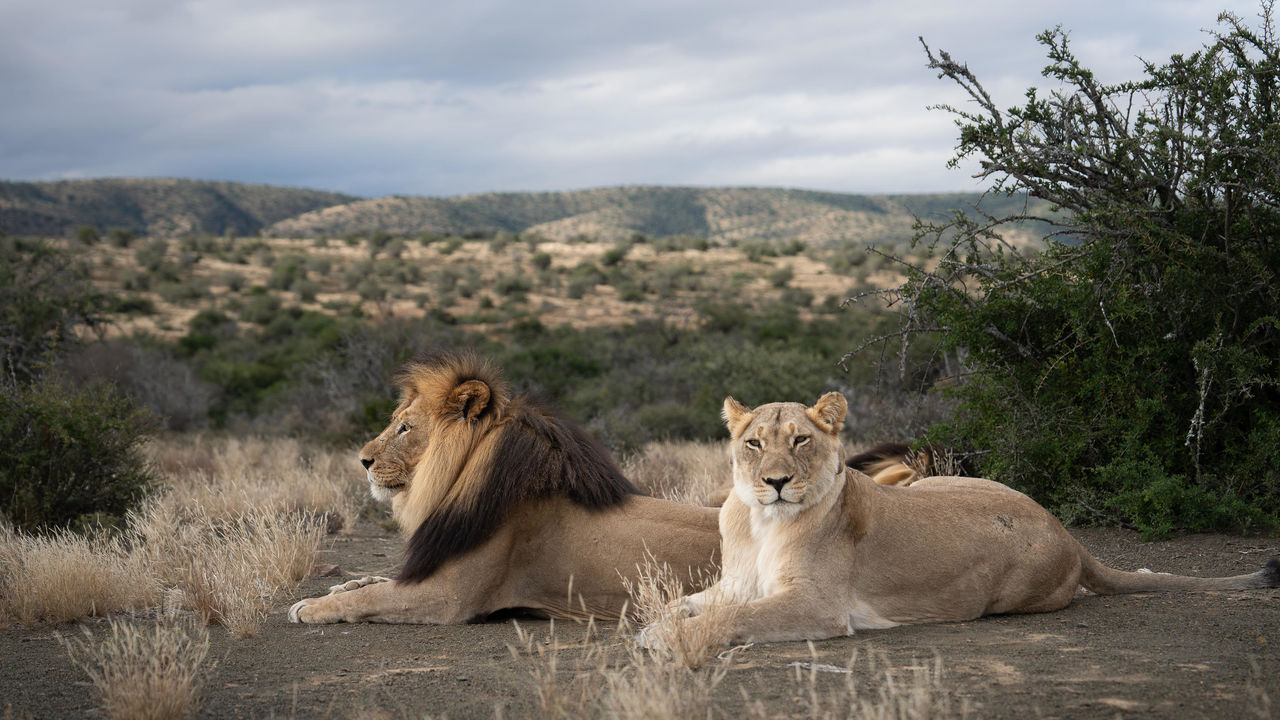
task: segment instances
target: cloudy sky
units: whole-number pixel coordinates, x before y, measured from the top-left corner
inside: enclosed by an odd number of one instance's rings
[[[0,0],[0,179],[29,180],[116,176],[215,179],[309,187],[368,196],[399,194],[444,196],[487,191],[562,190],[625,184],[780,186],[852,192],[924,192],[975,189],[968,172],[944,167],[956,140],[952,118],[928,105],[961,100],[955,89],[927,69],[917,35],[968,64],[1002,105],[1013,105],[1027,86],[1051,87],[1038,74],[1046,61],[1034,35],[1057,24],[1070,31],[1075,52],[1106,81],[1137,78],[1141,63],[1200,48],[1222,9],[1256,22],[1257,2],[1237,0],[966,0],[426,0]]]

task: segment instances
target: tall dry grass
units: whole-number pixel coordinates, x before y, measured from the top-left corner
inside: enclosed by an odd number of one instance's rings
[[[171,622],[139,624],[113,618],[104,637],[96,638],[86,628],[83,639],[59,637],[76,665],[87,673],[99,694],[102,713],[105,717],[120,720],[163,720],[189,717],[198,709],[203,682],[202,666],[209,650],[208,632],[203,627]]]
[[[567,720],[588,717],[605,717],[623,720],[678,720],[713,716],[712,692],[724,677],[729,661],[724,659],[715,670],[694,671],[651,655],[634,645],[629,627],[623,624],[612,634],[604,634],[591,622],[584,637],[578,642],[565,642],[557,635],[554,622],[545,636],[524,629],[514,622],[517,644],[509,647],[514,658],[529,663],[529,672],[540,715],[544,720]]]
[[[696,624],[679,623],[684,614],[679,601],[683,594],[683,586],[676,572],[666,563],[659,564],[651,557],[647,557],[634,580],[624,578],[623,583],[630,597],[631,615],[638,627],[643,628],[647,638],[646,643],[651,649],[650,655],[665,663],[696,670],[714,660],[726,647],[732,623],[741,606],[731,604],[715,605],[703,609]],[[714,584],[716,576],[703,576],[695,584],[704,588]]]
[[[148,456],[161,473],[168,488],[161,501],[175,511],[198,508],[209,516],[229,518],[252,513],[287,513],[307,511],[323,516],[331,530],[349,530],[355,523],[369,495],[360,479],[356,449],[313,446],[291,438],[234,437],[222,438],[195,435],[162,438],[147,447]]]
[[[972,710],[968,701],[958,697],[944,684],[943,660],[937,655],[930,661],[912,660],[905,665],[896,665],[883,655],[868,652],[865,662],[859,662],[859,653],[855,649],[846,665],[835,666],[818,662],[816,647],[809,642],[811,662],[791,662],[790,682],[795,693],[801,700],[800,708],[788,716],[814,720],[943,720],[951,718],[966,718]],[[761,720],[777,717],[766,709],[762,702],[749,702],[749,717]]]
[[[736,672],[752,673],[761,670],[757,659],[739,670],[734,665],[739,656],[751,654],[750,646],[719,653],[698,669],[686,667],[670,655],[646,652],[635,644],[625,623],[610,635],[591,624],[582,639],[567,642],[558,636],[553,622],[544,636],[515,624],[517,643],[509,647],[514,658],[528,664],[532,689],[537,701],[538,715],[546,720],[594,717],[630,720],[745,717],[760,720],[779,718],[807,720],[945,720],[968,717],[974,710],[946,684],[942,658],[895,662],[883,654],[854,652],[843,666],[820,663],[815,646],[810,642],[810,662],[790,662],[782,695],[794,699],[780,709],[776,700],[750,697],[747,683],[737,683],[742,706],[724,707],[727,698],[715,695],[718,688]]]
[[[125,529],[115,534],[89,537],[63,532],[33,537],[0,527],[0,622],[11,619],[25,624],[68,621],[123,610],[162,608],[170,613],[193,612],[206,622],[223,624],[238,638],[254,635],[269,611],[309,572],[327,530],[352,527],[363,504],[361,483],[354,482],[349,453],[308,447],[295,440],[220,439],[192,436],[158,441],[148,450],[168,488],[128,516]]]
[[[686,441],[665,441],[646,444],[641,452],[623,459],[622,468],[624,473],[643,491],[654,496],[693,505],[706,505],[709,499],[731,486],[730,462],[724,444]]]
[[[235,517],[220,517],[207,514],[201,507],[179,510],[169,503],[158,502],[131,516],[129,522],[138,539],[138,552],[146,556],[147,564],[165,590],[164,609],[170,614],[186,610],[195,612],[204,622],[222,624],[237,637],[252,637],[273,607],[307,575],[324,540],[324,522],[309,512],[289,514],[254,512]]]
[[[130,551],[127,543],[120,537],[85,536],[63,531],[37,536],[23,534],[0,522],[0,620],[11,618],[27,625],[43,622],[65,622],[125,610],[140,609],[154,603],[159,596],[159,588],[140,557]]]

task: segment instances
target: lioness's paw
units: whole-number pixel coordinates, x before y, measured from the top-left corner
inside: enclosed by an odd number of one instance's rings
[[[696,616],[701,612],[702,608],[701,604],[691,599],[691,596],[682,596],[672,601],[667,607],[667,611],[670,617],[677,618],[688,618]]]
[[[661,620],[643,628],[636,634],[634,641],[638,647],[659,652],[666,652],[670,647],[670,640],[673,633],[678,631],[677,622],[670,620]]]
[[[635,635],[634,640],[638,647],[651,650],[659,650],[661,645],[657,640],[659,633],[653,630],[651,625],[643,628]]]
[[[337,593],[354,590],[369,585],[385,582],[390,582],[389,578],[378,576],[366,576],[359,579],[355,579],[336,585],[330,587],[328,594],[332,595]]]

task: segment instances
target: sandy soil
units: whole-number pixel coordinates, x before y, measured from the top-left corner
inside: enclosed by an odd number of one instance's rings
[[[853,650],[881,655],[891,666],[909,667],[941,657],[945,685],[956,701],[969,704],[971,718],[1104,718],[1127,717],[1210,718],[1267,717],[1270,702],[1280,708],[1280,590],[1181,595],[1081,596],[1065,611],[1040,615],[993,617],[965,623],[894,628],[816,644],[817,662],[844,667]],[[510,620],[465,626],[294,625],[286,623],[282,604],[255,638],[239,641],[215,626],[210,657],[218,663],[209,676],[200,717],[494,717],[495,705],[509,718],[538,715],[528,660],[515,660],[507,647],[518,643]],[[55,633],[80,633],[77,626],[0,628],[0,713],[17,717],[96,717],[94,689],[55,639]],[[1209,575],[1236,574],[1255,570],[1280,550],[1280,539],[1198,535],[1145,544],[1129,531],[1090,528],[1075,533],[1092,552],[1113,566]],[[718,717],[735,718],[744,715],[744,695],[762,702],[771,716],[798,717],[804,686],[795,682],[789,663],[813,660],[804,642],[750,647],[739,653],[715,694]],[[362,526],[351,536],[336,538],[321,562],[336,563],[344,576],[393,571],[400,547],[393,536],[373,526]],[[556,623],[557,637],[568,647],[584,636],[583,625]],[[336,578],[306,580],[298,596],[318,595]],[[546,635],[546,621],[521,619],[522,625]],[[564,648],[565,666],[579,650]]]

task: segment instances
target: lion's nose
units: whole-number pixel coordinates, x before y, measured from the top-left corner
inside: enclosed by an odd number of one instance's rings
[[[366,470],[370,468],[375,461],[374,459],[370,459],[361,457],[361,462]]]
[[[780,493],[783,487],[792,479],[789,475],[776,478],[764,478],[764,482],[774,488],[776,492]]]

